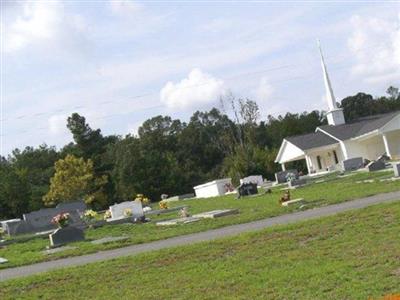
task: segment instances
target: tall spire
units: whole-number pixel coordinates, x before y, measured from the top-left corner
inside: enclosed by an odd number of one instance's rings
[[[337,109],[337,106],[333,91],[330,80],[328,74],[324,59],[322,52],[320,41],[318,39],[318,46],[321,58],[321,63],[323,71],[324,80],[326,91],[326,98],[328,102],[328,104],[329,110],[333,110]]]
[[[318,47],[320,52],[322,69],[323,71],[324,80],[326,92],[326,97],[328,104],[329,111],[328,111],[326,115],[328,122],[329,125],[335,125],[333,126],[344,124],[345,122],[344,118],[343,109],[337,107],[337,104],[334,95],[330,80],[328,74],[321,48],[320,42],[318,39]]]

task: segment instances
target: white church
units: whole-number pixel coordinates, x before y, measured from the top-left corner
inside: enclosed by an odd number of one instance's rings
[[[350,123],[346,123],[342,109],[337,107],[335,98],[322,53],[320,47],[321,60],[329,110],[326,115],[329,124],[317,127],[314,133],[284,138],[275,161],[281,165],[284,171],[286,167],[285,164],[291,162],[304,159],[307,165],[308,173],[313,174],[336,170],[341,170],[343,166],[342,162],[346,160],[359,157],[370,160],[375,160],[380,156],[385,154],[393,159],[400,159],[400,111],[363,118],[355,122]]]

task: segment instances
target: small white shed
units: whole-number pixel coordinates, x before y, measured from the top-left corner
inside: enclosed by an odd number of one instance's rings
[[[216,180],[200,185],[194,187],[196,198],[206,198],[210,197],[221,196],[232,189],[232,187],[231,178],[227,178],[223,179],[220,179]]]

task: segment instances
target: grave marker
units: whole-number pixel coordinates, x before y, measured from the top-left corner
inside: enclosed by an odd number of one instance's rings
[[[51,247],[57,247],[68,243],[80,241],[84,240],[84,234],[83,230],[75,227],[69,226],[66,227],[57,229],[53,233],[49,235],[50,243]]]
[[[127,209],[131,209],[132,215],[128,217],[131,218],[135,218],[139,219],[144,217],[144,214],[142,204],[140,201],[127,201],[121,203],[115,204],[111,206],[110,205],[111,218],[106,220],[108,221],[106,222],[111,222],[115,220],[118,220],[127,218],[127,217],[124,213]]]

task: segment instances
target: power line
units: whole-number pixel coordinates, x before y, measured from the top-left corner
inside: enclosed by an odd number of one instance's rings
[[[305,64],[289,64],[287,65],[277,66],[263,70],[257,71],[238,74],[222,79],[227,81],[245,76],[250,76],[265,73],[282,69],[289,69],[300,66]],[[102,105],[110,103],[114,103],[120,101],[124,101],[141,98],[157,94],[158,96],[159,91],[124,98],[116,100],[110,100],[99,102],[96,106]],[[88,106],[79,105],[71,108],[58,109],[51,112],[46,112],[38,113],[30,115],[23,115],[13,118],[16,119],[22,119],[28,117],[45,115],[51,113],[57,112],[61,112],[73,109],[88,108]],[[312,73],[294,77],[272,81],[269,81],[269,83],[279,83],[302,79],[315,77],[318,75],[316,73]],[[11,134],[2,134],[1,137],[7,136],[18,135],[35,131],[48,130],[48,126],[43,126],[34,129],[30,129],[24,130]],[[92,118],[93,119],[102,119],[109,118],[131,114],[131,112],[124,113],[110,114]],[[210,84],[207,82],[203,83],[192,85],[181,88],[182,89],[186,89]],[[158,106],[145,107],[140,110],[154,109],[163,107],[165,105],[156,105]],[[349,67],[347,65],[343,65],[345,66],[329,68],[335,70]],[[331,65],[338,64],[336,63],[331,63]],[[332,59],[331,55],[328,59]],[[9,119],[2,121],[9,121]],[[371,48],[377,48],[375,47],[368,47]],[[382,45],[378,46],[382,48]]]
[[[159,90],[155,91],[142,94],[114,100],[108,100],[97,103],[93,105],[80,105],[72,107],[67,107],[51,111],[43,112],[32,114],[26,114],[8,118],[0,119],[0,122],[8,122],[12,120],[19,120],[24,119],[30,117],[38,117],[46,115],[51,115],[55,113],[66,112],[72,110],[85,108],[89,108],[92,106],[96,107],[113,103],[124,101],[128,101],[142,98],[159,94]],[[221,80],[227,81],[236,79],[238,78],[252,76],[265,73],[276,71],[284,69],[291,69],[305,65],[309,66],[309,63],[299,63],[297,64],[290,64],[278,66],[256,71],[240,73],[229,77],[221,78]],[[179,88],[182,89],[188,89],[201,86],[208,85],[208,81],[203,83],[195,84]],[[341,62],[345,56],[346,57],[351,55],[343,55],[339,56],[331,56],[327,57],[327,61],[335,57],[339,57]],[[361,49],[365,50],[373,48],[379,48],[387,45],[378,44],[373,46]],[[330,64],[333,65],[338,62]],[[286,81],[284,79],[279,81]]]

